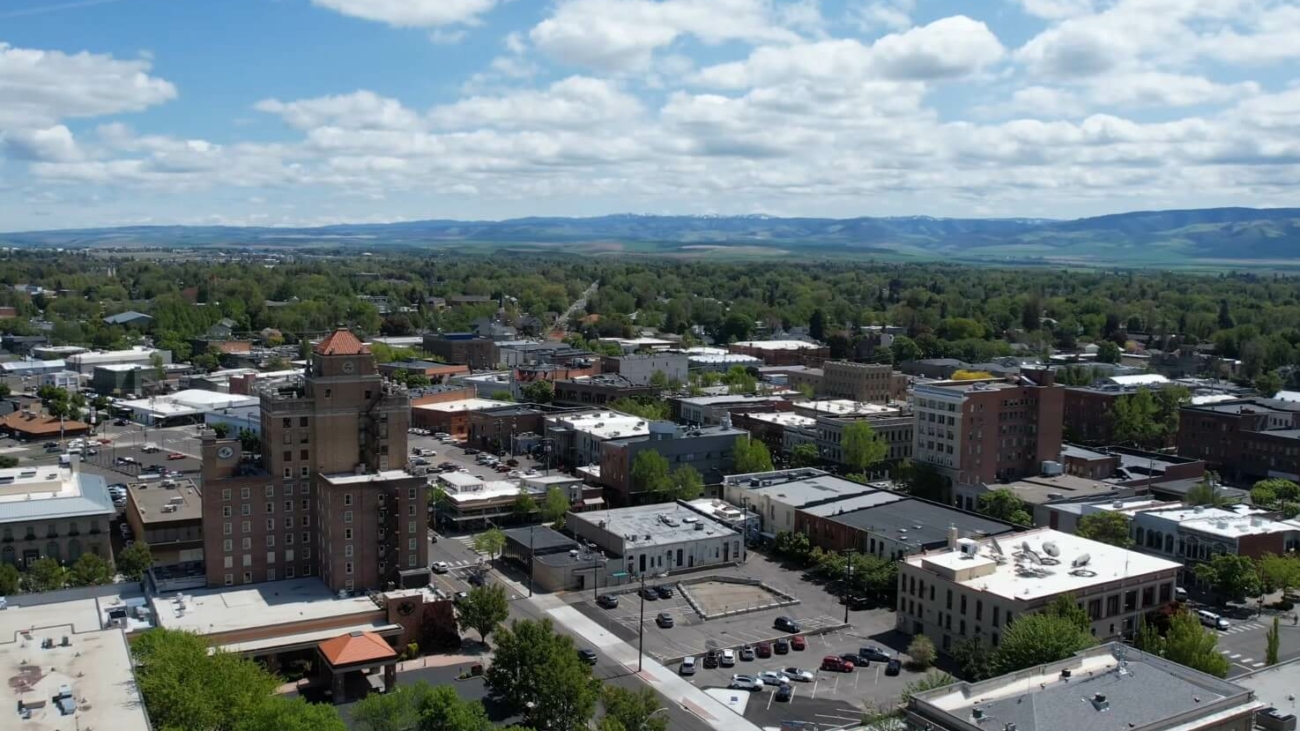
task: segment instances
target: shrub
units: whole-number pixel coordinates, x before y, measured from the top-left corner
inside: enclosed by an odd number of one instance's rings
[[[907,652],[911,659],[910,664],[914,669],[921,670],[929,668],[934,662],[936,658],[936,650],[932,641],[926,635],[916,635],[908,647]]]

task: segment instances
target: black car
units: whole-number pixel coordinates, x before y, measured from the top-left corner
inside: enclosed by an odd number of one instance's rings
[[[786,638],[778,638],[774,644],[774,650],[776,654],[788,654],[790,650],[790,641]]]
[[[717,668],[719,663],[718,652],[716,649],[710,649],[704,658],[703,665],[706,669]]]
[[[774,700],[781,702],[787,702],[791,700],[793,693],[793,686],[787,683],[779,686],[775,694]]]
[[[774,627],[779,630],[792,633],[799,633],[801,630],[800,626],[795,621],[788,617],[784,616],[778,616],[774,622]]]
[[[468,447],[463,450],[464,455],[474,455],[479,454],[480,450],[470,447]]]
[[[485,578],[483,574],[475,572],[470,574],[467,580],[470,584],[477,587],[481,587],[485,585]]]
[[[418,458],[414,460],[413,459],[412,464],[416,466],[428,466],[431,464],[429,460],[422,458]]]
[[[673,590],[670,586],[664,585],[655,586],[655,591],[660,598],[671,598],[673,595]]]
[[[643,599],[652,601],[658,599],[659,595],[652,587],[645,587],[639,592]]]
[[[43,444],[43,447],[47,449],[54,448],[59,448],[60,444],[56,441],[52,442],[47,442]]]
[[[617,595],[605,594],[599,596],[597,599],[598,606],[608,609],[616,608],[619,603]]]
[[[590,649],[580,649],[578,652],[579,657],[588,664],[593,665],[597,664],[598,658],[596,653]]]
[[[113,422],[114,426],[122,427],[128,425],[127,420],[118,418]]]
[[[887,662],[893,659],[891,655],[883,650],[875,646],[866,646],[859,649],[858,655],[867,660],[871,660],[883,662]]]
[[[656,624],[661,628],[670,628],[674,626],[674,619],[672,615],[666,612],[660,612],[656,618]]]
[[[901,670],[901,664],[899,660],[895,659],[891,659],[887,662],[885,673],[886,675],[895,676],[899,675]]]
[[[853,663],[858,668],[869,667],[870,663],[869,659],[853,653],[847,653],[840,656],[842,660]]]

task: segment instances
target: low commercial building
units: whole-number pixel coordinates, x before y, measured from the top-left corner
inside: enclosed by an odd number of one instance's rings
[[[1213,403],[1184,405],[1180,411],[1177,444],[1180,455],[1204,460],[1211,469],[1244,481],[1276,477],[1300,481],[1300,403],[1273,399],[1253,398]]]
[[[1049,529],[1036,529],[997,538],[964,538],[950,530],[948,544],[941,549],[907,556],[900,565],[896,629],[909,635],[926,634],[945,655],[966,640],[977,636],[996,649],[1002,634],[1015,619],[1044,609],[1060,596],[1068,595],[1086,609],[1093,635],[1103,641],[1131,636],[1143,615],[1172,600],[1174,587],[1181,567],[1178,563]]]
[[[1002,535],[1018,530],[1011,524],[949,506],[883,490],[836,502],[803,508],[797,511],[795,531],[807,534],[812,545],[835,551],[853,550],[893,561],[910,554],[946,546],[950,530],[955,528],[960,535],[978,537]]]
[[[154,565],[167,575],[167,589],[187,589],[205,587],[202,514],[202,499],[197,487],[192,480],[183,478],[127,483],[127,502],[124,517],[136,538],[148,544]],[[225,569],[234,570],[232,564]]]
[[[631,474],[638,455],[648,451],[655,452],[667,461],[670,472],[689,466],[698,472],[706,486],[719,484],[727,473],[734,471],[734,455],[737,442],[750,436],[743,430],[726,425],[693,428],[680,426],[669,422],[658,421],[649,423],[647,434],[607,439],[600,444],[599,470],[590,473],[593,481],[606,488],[611,501],[619,505],[628,505],[655,499],[641,491],[633,483]]]
[[[576,348],[562,341],[513,340],[497,342],[500,364],[511,369],[524,365],[545,363],[549,364],[564,365],[576,360],[597,360],[596,354],[583,348]]]
[[[618,345],[626,355],[641,351],[651,351],[664,350],[678,345],[679,341],[648,337],[639,337],[635,338],[599,338],[597,342]]]
[[[76,420],[61,419],[47,414],[30,411],[14,411],[0,419],[0,432],[20,441],[35,441],[87,435],[90,431],[90,425]]]
[[[847,465],[843,443],[845,430],[854,423],[864,422],[870,426],[877,437],[888,446],[881,464],[872,470],[878,471],[911,456],[915,440],[914,436],[915,422],[913,416],[904,410],[867,404],[877,410],[841,416],[818,415],[811,426],[797,426],[785,429],[783,451],[788,454],[801,443],[812,443],[817,447],[819,456],[827,462],[840,465]],[[808,410],[806,404],[795,404],[796,412],[807,415],[822,413]]]
[[[125,350],[94,352],[88,352],[70,356],[66,360],[68,368],[88,376],[93,374],[94,368],[98,366],[120,364],[129,364],[151,366],[158,362],[165,365],[172,362],[172,351],[139,346]]]
[[[751,356],[759,358],[767,365],[797,365],[818,366],[830,357],[829,346],[798,340],[767,340],[765,341],[743,341],[730,344],[728,348],[731,353]]]
[[[591,376],[555,381],[553,404],[580,407],[601,407],[623,398],[656,397],[660,389],[645,385],[639,385],[616,373],[604,373]]]
[[[689,370],[703,372],[708,371],[725,373],[733,367],[738,366],[747,368],[762,366],[763,359],[750,355],[731,353],[721,349],[699,347],[687,350]]]
[[[1180,664],[1116,643],[1108,643],[1080,651],[1070,658],[973,683],[962,682],[910,695],[905,709],[907,728],[934,731],[971,731],[975,729],[1009,731],[1249,731],[1253,728],[1286,728],[1261,724],[1256,727],[1256,714],[1266,708],[1253,691],[1234,681],[1222,680]]]
[[[112,562],[109,527],[117,512],[103,477],[78,470],[75,461],[72,467],[53,465],[0,469],[0,562],[25,569],[44,556],[70,564],[86,552]]]
[[[149,426],[163,427],[204,423],[205,414],[229,409],[256,408],[259,402],[257,397],[191,389],[143,399],[120,401],[114,404],[114,410],[120,413],[127,413],[132,421]]]
[[[1181,502],[1164,500],[1147,494],[1137,496],[1111,499],[1077,498],[1050,502],[1036,508],[1035,512],[1039,517],[1034,521],[1037,527],[1048,527],[1068,533],[1076,533],[1082,517],[1096,513],[1111,512],[1121,514],[1130,522],[1137,513],[1148,510],[1181,507]]]
[[[133,364],[111,364],[95,367],[91,376],[91,390],[101,395],[122,396],[129,394],[144,394],[148,386],[157,381],[155,368]]]
[[[612,439],[649,435],[649,422],[643,418],[614,411],[589,411],[551,416],[545,419],[545,437],[551,441],[553,453],[566,464],[577,466],[600,464],[602,452],[601,444]]]
[[[1189,569],[1220,554],[1240,555],[1258,559],[1267,554],[1283,555],[1300,548],[1300,520],[1273,520],[1268,512],[1241,505],[1222,507],[1180,505],[1140,511],[1132,516],[1131,529],[1135,548],[1144,552],[1181,562]]]
[[[755,510],[762,519],[762,531],[768,538],[781,531],[794,531],[798,523],[798,511],[803,508],[834,503],[862,495],[880,492],[878,488],[837,477],[817,469],[804,468],[758,473],[731,475],[723,481],[723,499],[732,504]]]
[[[753,411],[771,411],[777,408],[776,404],[783,403],[786,399],[780,396],[745,395],[733,394],[729,395],[690,397],[673,397],[669,401],[674,420],[683,423],[697,425],[718,425],[735,413]]]
[[[586,541],[605,553],[611,562],[633,577],[648,573],[660,573],[704,566],[734,563],[742,560],[742,535],[732,528],[694,511],[682,503],[650,505],[568,514],[565,525],[576,537]]]
[[[416,374],[427,378],[430,384],[438,385],[449,382],[451,378],[461,375],[466,375],[471,372],[469,366],[462,364],[447,364],[430,361],[414,360],[410,361],[397,361],[378,365],[381,374],[390,379],[396,377],[398,373],[407,374]]]
[[[1061,462],[1066,474],[1096,480],[1109,480],[1128,486],[1150,486],[1154,490],[1156,485],[1177,480],[1199,480],[1205,475],[1206,467],[1205,462],[1199,459],[1114,445],[1101,447],[1089,448],[1066,443],[1061,449]]]
[[[511,389],[514,399],[527,400],[524,389],[528,385],[542,381],[548,381],[554,384],[560,381],[592,377],[598,375],[599,367],[595,360],[576,360],[564,365],[554,364],[531,364],[521,366],[515,369],[512,375]]]
[[[59,359],[42,360],[38,359],[25,359],[21,360],[9,361],[0,364],[0,375],[19,377],[33,377],[60,372],[66,370],[65,360]]]
[[[509,405],[511,402],[476,398],[461,399],[416,405],[414,398],[411,413],[411,422],[413,426],[451,435],[460,441],[467,438],[470,431],[469,415],[473,412]]]
[[[799,432],[808,434],[810,441],[815,439],[817,420],[811,417],[798,414],[793,411],[767,411],[759,412],[736,413],[732,417],[733,424],[737,427],[746,430],[753,438],[763,442],[771,454],[785,454],[796,444],[803,440],[788,440],[787,433]]]
[[[789,384],[793,389],[803,385],[811,387],[817,396],[861,402],[886,403],[905,400],[907,395],[908,378],[904,373],[894,371],[889,364],[861,363],[828,360],[816,369],[807,369],[789,374]]]
[[[527,523],[540,517],[537,512],[524,517],[519,512],[517,503],[521,494],[530,496],[538,506],[552,487],[560,488],[568,499],[571,511],[580,512],[596,508],[603,504],[599,487],[585,485],[578,479],[562,475],[524,480],[487,480],[467,473],[450,472],[439,474],[435,479],[435,484],[442,489],[443,497],[434,509],[436,524],[452,530],[461,531],[504,523]]]
[[[602,362],[604,372],[618,374],[634,385],[647,386],[655,379],[655,374],[661,374],[665,383],[673,382],[686,383],[689,373],[689,357],[684,353],[673,351],[665,351],[604,358]]]
[[[1043,506],[1059,502],[1084,498],[1113,500],[1133,496],[1143,489],[1123,486],[1114,483],[1077,477],[1070,475],[1059,474],[1055,475],[1039,475],[1012,482],[997,484],[960,484],[955,487],[954,501],[957,506],[968,511],[976,511],[982,496],[995,490],[1008,489],[1026,505],[1037,525],[1045,525],[1048,518]]]
[[[473,333],[426,334],[423,339],[423,350],[450,364],[464,364],[475,370],[493,369],[498,364],[498,352],[496,343],[492,339],[480,337]]]
[[[517,441],[520,436],[528,434],[539,438],[544,429],[545,417],[551,412],[541,406],[529,404],[511,404],[468,413],[468,432],[467,443],[471,446],[497,453],[506,452],[517,455],[521,450]]]

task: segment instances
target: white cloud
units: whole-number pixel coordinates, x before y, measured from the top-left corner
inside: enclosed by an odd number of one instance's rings
[[[435,27],[448,25],[476,23],[497,4],[497,0],[311,0],[313,4],[353,17],[383,23],[397,27]]]
[[[787,43],[799,41],[798,34],[777,24],[772,5],[768,0],[561,0],[554,13],[531,30],[530,39],[541,51],[561,62],[609,70],[627,70],[648,66],[654,52],[670,45],[680,37],[690,35],[710,45],[732,40]]]
[[[47,161],[66,162],[80,159],[82,154],[70,130],[63,124],[43,129],[17,130],[6,132],[0,132],[0,152],[13,159],[32,161]]]
[[[459,43],[467,37],[467,33],[464,29],[450,30],[438,28],[430,32],[428,36],[431,42],[441,45],[453,45]]]
[[[545,90],[529,90],[496,97],[482,96],[472,97],[432,110],[429,116],[438,127],[446,129],[471,129],[477,126],[523,128],[532,126],[551,127],[585,127],[634,118],[644,110],[637,98],[620,90],[611,82],[588,77],[574,76],[555,83]]]
[[[1227,84],[1217,83],[1203,77],[1159,72],[1136,72],[1109,76],[1090,85],[1089,98],[1097,104],[1127,107],[1179,107],[1222,103],[1258,94],[1261,88],[1254,82]]]
[[[1048,19],[1060,19],[1089,14],[1095,9],[1095,0],[1013,0],[1027,15]]]
[[[352,129],[409,129],[421,127],[422,122],[418,114],[403,107],[401,103],[395,100],[379,96],[369,91],[361,90],[349,94],[301,100],[286,103],[276,99],[266,99],[255,104],[255,109],[282,117],[287,124],[299,129],[309,129],[329,125]]]
[[[896,31],[907,30],[912,24],[911,15],[915,6],[915,0],[857,0],[848,7],[847,20],[864,33],[875,33],[881,30]]]
[[[146,60],[122,60],[108,55],[85,53],[67,54],[62,52],[18,48],[0,41],[0,129],[48,127],[63,119],[140,111],[176,98],[176,89],[170,82],[148,75],[152,64]]]
[[[883,75],[890,78],[913,79],[932,79],[964,76],[996,63],[1004,55],[1004,48],[985,23],[962,16],[954,16],[935,21],[925,26],[911,29],[901,34],[885,36],[873,45],[873,62]]]

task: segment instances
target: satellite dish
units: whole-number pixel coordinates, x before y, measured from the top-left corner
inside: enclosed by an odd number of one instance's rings
[[[1090,562],[1091,558],[1089,554],[1084,553],[1072,561],[1072,566],[1076,568],[1087,566]]]
[[[996,538],[991,538],[991,546],[994,553],[1000,556],[1005,555],[999,543]]]
[[[1060,556],[1060,548],[1053,542],[1047,542],[1043,544],[1043,550],[1048,556],[1055,557]]]
[[[1027,553],[1033,553],[1029,543],[1027,541],[1023,541],[1020,547],[1023,552]]]

